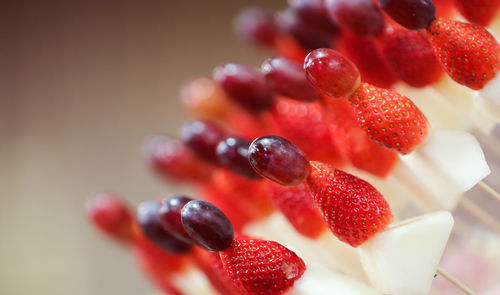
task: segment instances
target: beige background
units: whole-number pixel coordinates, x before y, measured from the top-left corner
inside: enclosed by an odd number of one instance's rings
[[[258,66],[266,55],[242,44],[233,36],[231,26],[232,15],[250,3],[275,8],[285,5],[285,1],[153,1],[4,1],[0,5],[0,294],[97,294],[146,294],[150,285],[139,275],[127,253],[97,235],[84,219],[83,204],[87,196],[95,191],[110,190],[124,196],[134,205],[143,200],[185,190],[160,183],[152,177],[142,160],[140,150],[144,140],[154,133],[177,131],[184,119],[177,97],[178,86],[193,77],[209,74],[214,66],[225,61],[242,61]]]

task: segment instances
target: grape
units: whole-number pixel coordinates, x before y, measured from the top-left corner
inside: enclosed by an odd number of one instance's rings
[[[401,25],[411,30],[418,30],[427,28],[435,18],[436,10],[432,0],[379,0],[379,3],[382,9],[393,19]]]
[[[300,184],[308,176],[310,169],[309,162],[304,153],[289,141],[281,137],[269,135],[258,138],[251,143],[248,154],[249,160],[254,169],[260,174],[265,177],[280,184],[287,186],[295,186]]]
[[[225,137],[225,132],[218,126],[207,120],[196,120],[187,123],[182,127],[181,134],[181,139],[201,157],[206,160],[217,163],[217,157],[215,151],[215,149],[219,141]]]
[[[346,28],[354,34],[361,36],[373,36],[382,32],[385,25],[384,16],[380,10],[372,0],[326,0],[326,6],[332,20],[338,23],[342,26]]]
[[[248,110],[255,112],[261,111],[269,108],[272,104],[274,98],[269,88],[268,88],[262,75],[246,65],[235,63],[228,63],[215,68],[213,74],[214,81],[222,86],[228,96],[233,100]]]
[[[86,213],[90,219],[91,219],[95,226],[113,238],[125,242],[132,242],[132,229],[133,221],[131,212],[125,203],[116,196],[106,193],[102,193],[94,196],[86,202]]]
[[[360,75],[356,66],[348,59],[336,51],[331,49],[318,49],[313,51],[306,57],[304,65],[306,73],[306,77],[311,84],[319,91],[325,95],[336,98],[341,98],[346,97],[356,90],[359,86],[360,82]]]
[[[298,100],[305,101],[313,101],[321,98],[321,95],[310,85],[305,76],[305,72],[301,63],[282,57],[277,57],[275,58],[270,58],[264,62],[261,68],[262,71],[270,88],[281,95]]]
[[[191,238],[182,225],[181,218],[181,209],[189,202],[193,199],[183,196],[174,196],[164,199],[159,210],[159,216],[160,222],[164,229],[168,232],[173,235],[180,240],[191,244],[195,243]]]
[[[288,9],[277,14],[276,17],[276,22],[281,29],[282,30],[291,36],[303,47],[307,49],[312,50],[318,48],[326,47],[330,47],[334,41],[334,37],[329,33],[321,29],[316,28],[309,24],[305,22],[292,10]]]
[[[210,177],[211,171],[211,167],[205,163],[198,157],[179,139],[167,136],[157,136],[152,138],[145,149],[145,154],[154,170],[160,175],[168,179],[173,178],[176,180],[187,181],[201,181]]]
[[[248,149],[250,145],[249,141],[245,139],[236,137],[227,137],[218,143],[216,151],[219,162],[236,173],[250,179],[258,179],[262,177],[254,171],[248,160],[247,153],[248,155]]]
[[[329,16],[327,11],[323,0],[288,0],[288,4],[291,9],[296,12],[299,17],[305,22],[315,27],[326,31],[330,33],[335,36],[340,34],[341,30],[337,23],[333,22]]]
[[[159,211],[161,204],[156,201],[146,201],[139,205],[137,213],[137,221],[145,236],[152,242],[161,248],[172,253],[186,253],[189,249],[189,244],[179,240],[172,235],[166,232],[160,222]]]
[[[208,202],[200,200],[194,200],[186,204],[181,211],[181,217],[182,223],[185,229],[190,236],[201,245],[211,251],[221,251],[227,249],[232,243],[234,236],[234,229],[231,223],[224,213],[215,206]]]
[[[279,31],[271,14],[267,11],[259,7],[249,7],[239,13],[234,20],[233,25],[236,34],[251,43],[266,46],[273,46],[274,43]]]
[[[213,118],[224,118],[229,111],[228,99],[223,89],[209,78],[202,77],[193,80],[183,85],[180,90],[180,100],[182,104],[194,117]]]

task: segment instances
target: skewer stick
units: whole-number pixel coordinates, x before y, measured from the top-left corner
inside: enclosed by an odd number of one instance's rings
[[[498,201],[500,201],[500,194],[487,184],[485,182],[481,181],[476,185],[481,189],[481,190],[485,192],[490,196]]]
[[[440,267],[439,268],[438,266],[437,273],[454,285],[460,289],[466,294],[471,295],[477,295],[477,293],[476,293],[470,289],[470,288],[460,281],[447,272],[447,271]]]
[[[494,219],[486,213],[479,207],[466,198],[462,198],[461,203],[462,206],[470,213],[476,217],[476,218],[500,233],[500,224]]]

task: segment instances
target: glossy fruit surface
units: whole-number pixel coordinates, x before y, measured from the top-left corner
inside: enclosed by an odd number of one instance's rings
[[[169,233],[173,235],[180,240],[184,241],[184,242],[193,244],[194,242],[184,228],[181,221],[181,209],[189,202],[193,199],[183,196],[172,196],[164,199],[159,210],[159,216],[160,222],[164,229]]]
[[[153,243],[164,250],[173,253],[186,253],[189,249],[189,244],[181,241],[164,230],[160,222],[159,211],[161,204],[156,201],[147,201],[142,203],[138,206],[137,213],[137,221],[145,236]]]
[[[206,120],[194,120],[183,125],[181,132],[181,137],[183,141],[203,159],[217,164],[216,148],[217,144],[225,137],[225,131],[213,122]]]
[[[266,294],[272,295],[283,294],[293,286],[294,282],[300,278],[305,270],[305,265],[301,258],[293,252],[280,244],[272,241],[248,238],[237,238],[233,243],[230,248],[220,253],[220,255],[224,269],[229,275],[243,294],[255,295]]]
[[[304,67],[308,81],[320,92],[325,95],[336,98],[341,98],[350,95],[359,86],[360,80],[360,75],[356,66],[342,54],[332,49],[321,48],[313,51],[307,56],[304,62]]]
[[[387,148],[398,152],[402,154],[408,154],[425,141],[429,131],[429,124],[426,117],[410,99],[394,91],[377,87],[363,82],[356,92],[352,94],[349,100],[353,108],[359,123],[363,127],[370,138]]]
[[[365,181],[326,164],[318,162],[311,162],[312,169],[307,181],[312,192],[313,197],[321,211],[323,218],[327,223],[330,229],[338,239],[349,244],[354,247],[357,247],[385,228],[392,220],[392,212],[387,202],[379,192],[371,185]]]
[[[321,95],[311,86],[307,80],[303,66],[303,64],[284,57],[268,58],[262,65],[261,70],[266,79],[266,81],[271,89],[281,95],[294,99],[302,101],[314,101],[320,99]]]
[[[114,195],[107,193],[101,193],[95,195],[88,199],[85,205],[86,213],[88,217],[98,229],[111,237],[123,242],[132,242],[133,236],[132,231],[133,221],[132,214],[124,201]]]
[[[235,18],[233,23],[233,27],[237,35],[238,36],[251,43],[268,47],[274,44],[279,31],[271,14],[267,11],[259,7],[250,7],[241,11]]]
[[[215,82],[222,86],[228,96],[234,101],[243,107],[250,111],[261,111],[267,109],[272,104],[273,96],[264,79],[261,74],[248,66],[237,63],[228,63],[217,67],[214,69],[213,76]]]
[[[426,29],[436,17],[436,10],[432,0],[379,0],[380,7],[398,23],[408,29],[413,30]]]
[[[224,213],[215,206],[208,202],[200,200],[194,200],[186,204],[181,211],[181,218],[183,227],[193,240],[197,241],[201,245],[211,251],[221,251],[228,248],[232,243],[234,236],[234,229],[231,223]]]
[[[307,176],[310,169],[308,160],[304,153],[288,140],[278,136],[269,135],[258,138],[251,143],[248,154],[249,160],[254,169],[261,175],[280,184],[287,186],[295,186],[301,183]]]
[[[443,67],[450,77],[458,83],[476,90],[482,89],[487,83],[497,75],[500,68],[500,45],[495,39],[487,30],[480,26],[451,20],[437,19],[432,24],[428,30],[433,48]]]
[[[148,159],[150,164],[157,174],[167,179],[173,179],[179,181],[189,181],[196,182],[203,181],[209,178],[212,168],[196,155],[194,153],[189,147],[180,140],[173,137],[160,135],[155,137],[150,140],[145,149],[145,154]]]
[[[354,34],[360,36],[373,36],[382,32],[384,28],[385,22],[383,14],[377,6],[372,0],[326,0],[326,7],[332,20],[339,24]]]
[[[258,179],[262,177],[254,171],[248,159],[248,149],[251,143],[251,142],[245,139],[237,137],[229,136],[220,141],[216,148],[216,152],[218,159],[220,163],[234,172],[240,175],[250,179]]]

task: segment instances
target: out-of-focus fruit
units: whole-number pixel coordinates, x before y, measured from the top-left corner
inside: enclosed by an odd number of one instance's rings
[[[217,163],[216,146],[226,135],[224,130],[214,123],[207,120],[195,120],[185,124],[182,128],[181,135],[182,140],[202,158],[213,163]]]
[[[487,27],[495,17],[500,7],[500,1],[496,0],[453,0],[456,6],[460,12],[468,21],[479,25],[485,27]]]
[[[267,11],[259,7],[250,7],[241,11],[235,18],[233,23],[233,27],[237,35],[238,36],[250,43],[266,47],[273,46],[279,31],[271,14]]]
[[[240,175],[250,179],[258,179],[262,177],[258,174],[257,174],[250,164],[248,158],[248,149],[251,143],[251,142],[245,139],[237,137],[229,136],[220,141],[216,148],[216,152],[219,162],[226,167],[232,171]]]
[[[432,0],[379,0],[380,7],[398,23],[408,29],[415,30],[424,29],[428,27],[435,18],[436,14],[436,10]]]
[[[295,11],[302,20],[308,23],[317,28],[320,28],[329,32],[334,35],[338,35],[341,29],[337,23],[333,22],[329,16],[325,5],[324,0],[288,0],[288,4],[291,9]]]
[[[371,0],[326,0],[326,7],[332,20],[356,35],[365,37],[377,35],[383,31],[385,24],[384,16],[375,3]]]
[[[224,119],[229,111],[229,107],[228,105],[229,101],[223,89],[209,78],[202,77],[193,80],[183,85],[180,90],[180,100],[182,104],[188,111],[192,115],[197,118],[220,119]]]
[[[195,242],[189,235],[185,230],[182,224],[181,219],[181,211],[184,206],[193,199],[183,196],[172,196],[164,199],[159,210],[159,219],[161,224],[165,230],[169,233],[173,235],[177,238],[187,243],[194,244]]]

